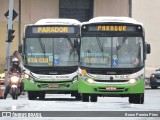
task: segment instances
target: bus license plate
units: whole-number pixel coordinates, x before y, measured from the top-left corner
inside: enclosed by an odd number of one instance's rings
[[[59,84],[49,84],[49,88],[58,88],[59,86]]]
[[[106,90],[117,90],[117,88],[112,86],[108,87],[106,87]]]

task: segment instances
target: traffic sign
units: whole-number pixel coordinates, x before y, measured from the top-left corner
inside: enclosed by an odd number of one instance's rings
[[[13,13],[12,20],[14,20],[18,15],[18,14],[13,8]],[[4,14],[7,19],[9,15],[9,14],[9,10]]]

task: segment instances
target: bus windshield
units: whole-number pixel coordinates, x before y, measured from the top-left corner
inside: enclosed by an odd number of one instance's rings
[[[131,68],[141,66],[143,66],[144,62],[143,57],[143,41],[141,37],[112,37],[98,36],[90,37],[86,36],[88,37],[82,37],[81,40],[80,59],[80,65],[83,66],[93,68]]]
[[[74,42],[76,38],[62,37],[60,38],[26,38],[25,41],[25,65],[32,66],[42,66],[46,67],[48,66],[52,67],[55,66],[77,66],[78,64],[78,56],[77,51],[75,47]]]

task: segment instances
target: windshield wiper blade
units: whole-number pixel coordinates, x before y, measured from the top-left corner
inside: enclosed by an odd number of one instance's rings
[[[71,53],[75,51],[75,47],[71,40],[71,39],[68,35],[67,37],[69,42],[72,48],[70,51],[70,54],[73,54]]]
[[[72,48],[74,48],[74,45],[71,40],[69,36],[67,36],[69,42]]]
[[[127,37],[123,37],[123,39],[121,43],[117,46],[116,47],[117,50],[119,50],[125,42],[127,39]]]
[[[45,48],[45,44],[43,44],[41,38],[39,38],[39,42],[41,47],[42,52],[44,53],[44,58],[46,55],[45,56],[46,51]]]
[[[97,34],[96,39],[97,40],[100,50],[102,51],[100,52],[103,53],[103,48],[100,40]],[[103,56],[104,59],[104,55],[102,54]]]

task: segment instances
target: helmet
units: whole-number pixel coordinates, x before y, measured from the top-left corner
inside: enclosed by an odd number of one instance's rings
[[[17,62],[19,62],[18,58],[14,57],[12,60],[12,63]]]

